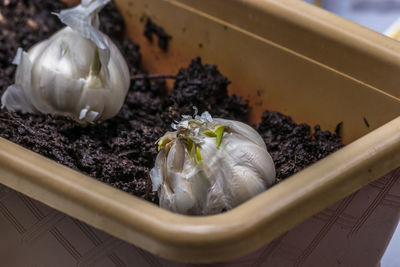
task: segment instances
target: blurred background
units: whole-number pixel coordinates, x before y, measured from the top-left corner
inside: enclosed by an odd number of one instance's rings
[[[306,0],[306,2],[312,3],[339,15],[376,31],[382,33],[400,17],[400,0]]]
[[[305,1],[318,6],[373,30],[385,34],[391,34],[395,36],[399,39],[400,25],[400,0],[303,0]],[[381,267],[400,267],[400,225],[399,225],[389,244],[389,245],[381,262]]]

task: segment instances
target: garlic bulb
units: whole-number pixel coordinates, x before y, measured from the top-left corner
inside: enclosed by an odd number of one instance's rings
[[[204,112],[201,116],[195,115],[195,117],[185,116],[179,123],[173,124],[174,132],[167,132],[158,142],[159,153],[156,159],[155,165],[150,174],[154,191],[158,191],[159,199],[161,207],[178,213],[192,215],[203,215],[220,213],[225,210],[229,210],[265,190],[275,182],[275,167],[272,159],[261,136],[251,127],[241,122],[216,118],[212,118],[208,112]]]
[[[2,106],[11,111],[19,111],[31,113],[56,114],[69,117],[83,124],[110,118],[116,115],[122,106],[130,84],[129,70],[125,61],[119,50],[109,38],[98,30],[99,24],[98,13],[110,0],[83,0],[79,6],[69,9],[63,10],[57,15],[67,26],[56,33],[48,39],[41,42],[32,47],[29,51],[25,53],[20,47],[13,63],[18,65],[14,84],[7,88],[1,99]]]

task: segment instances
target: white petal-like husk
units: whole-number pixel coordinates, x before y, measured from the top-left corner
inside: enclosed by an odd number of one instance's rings
[[[108,3],[111,1],[109,0],[96,0],[94,1],[84,1],[79,5],[75,7],[68,9],[62,10],[59,14],[55,13],[63,23],[71,28],[78,33],[83,37],[92,41],[99,49],[100,55],[100,59],[103,66],[107,66],[110,58],[110,51],[109,46],[106,41],[103,34],[98,30],[99,24],[98,12]],[[106,82],[109,83],[109,70],[106,68],[105,73]]]
[[[265,143],[262,138],[255,129],[254,129],[246,124],[243,123],[238,121],[229,120],[218,118],[214,118],[214,123],[218,124],[222,124],[229,127],[230,131],[232,131],[260,146],[264,147],[266,150],[266,146]]]
[[[32,63],[29,57],[29,55],[20,48],[13,62],[19,65],[16,72],[16,78],[19,82],[15,84],[10,86],[4,93],[1,98],[2,108],[6,107],[9,111],[16,111],[18,110],[24,113],[37,113],[38,111],[32,103],[33,96],[32,93],[30,81],[31,77]]]

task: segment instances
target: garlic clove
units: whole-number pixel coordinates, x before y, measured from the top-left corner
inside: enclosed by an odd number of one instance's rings
[[[245,166],[250,169],[254,169],[257,173],[259,178],[264,180],[266,186],[269,187],[274,183],[276,175],[275,170],[275,166],[271,157],[267,150],[253,143],[244,142],[242,137],[233,136],[225,142],[230,142],[225,146],[227,152],[234,161],[236,163],[240,165]]]
[[[28,54],[21,49],[23,48],[19,48],[16,56],[13,61],[14,64],[18,65],[16,72],[16,84],[10,86],[4,93],[1,98],[2,108],[8,107],[6,108],[11,111],[15,111],[19,110],[24,113],[37,113],[37,109],[32,103],[34,96],[32,93],[30,81],[31,77],[32,63],[30,59]],[[37,50],[40,48],[38,46]]]
[[[2,103],[1,108],[3,108],[6,106],[10,106],[9,110],[11,111],[15,111],[19,110],[23,112],[24,113],[29,112],[33,112],[31,111],[35,108],[32,106],[30,106],[30,102],[25,96],[23,87],[20,85],[15,84],[11,86],[10,86],[6,92],[2,95],[1,102]]]
[[[163,164],[164,166],[165,151],[163,150],[159,152],[156,158],[155,165],[150,171],[150,175],[152,183],[152,189],[153,191],[157,191],[160,188],[164,181],[163,180],[164,174],[163,176],[162,171],[164,168]]]
[[[223,186],[225,186],[219,182],[221,181],[217,181],[209,190],[205,204],[201,212],[202,215],[207,215],[216,214],[220,213],[225,210],[229,210],[233,208],[230,204],[231,202],[231,198],[227,195],[224,193]]]
[[[236,206],[246,201],[252,197],[261,193],[266,189],[265,183],[259,173],[255,170],[243,165],[238,164],[232,167],[232,177],[229,185],[232,190],[232,206]]]
[[[189,214],[191,209],[195,206],[196,202],[195,196],[194,196],[190,182],[185,179],[180,173],[176,172],[169,173],[169,177],[171,180],[172,186],[174,189],[173,193],[169,195],[169,203],[167,203],[167,206],[171,207],[172,211],[184,214]]]
[[[170,150],[169,151],[167,158],[167,166],[168,170],[171,170],[175,172],[181,172],[183,169],[185,157],[185,152],[184,147],[181,141],[177,140],[172,146]]]

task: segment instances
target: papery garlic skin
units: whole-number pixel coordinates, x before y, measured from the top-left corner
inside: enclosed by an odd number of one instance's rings
[[[83,0],[82,4],[72,9],[64,10],[58,15],[63,22],[69,25],[56,33],[48,39],[41,42],[32,47],[27,53],[19,49],[14,63],[18,64],[15,81],[5,92],[1,99],[2,106],[11,111],[21,111],[25,113],[34,113],[53,114],[67,116],[83,124],[104,120],[115,116],[122,106],[130,84],[129,70],[125,60],[116,46],[109,38],[98,30],[98,12],[110,0]],[[102,67],[95,72],[93,66],[95,61]]]
[[[206,112],[199,116],[185,116],[182,121],[174,125],[177,131],[166,133],[159,141],[160,151],[156,159],[155,165],[150,174],[153,186],[153,191],[158,191],[160,207],[179,213],[191,215],[201,215],[216,214],[233,208],[254,196],[264,191],[275,182],[275,167],[272,159],[261,136],[252,127],[237,121],[213,118]],[[217,138],[214,134],[220,126],[224,128],[220,145],[217,144]]]

